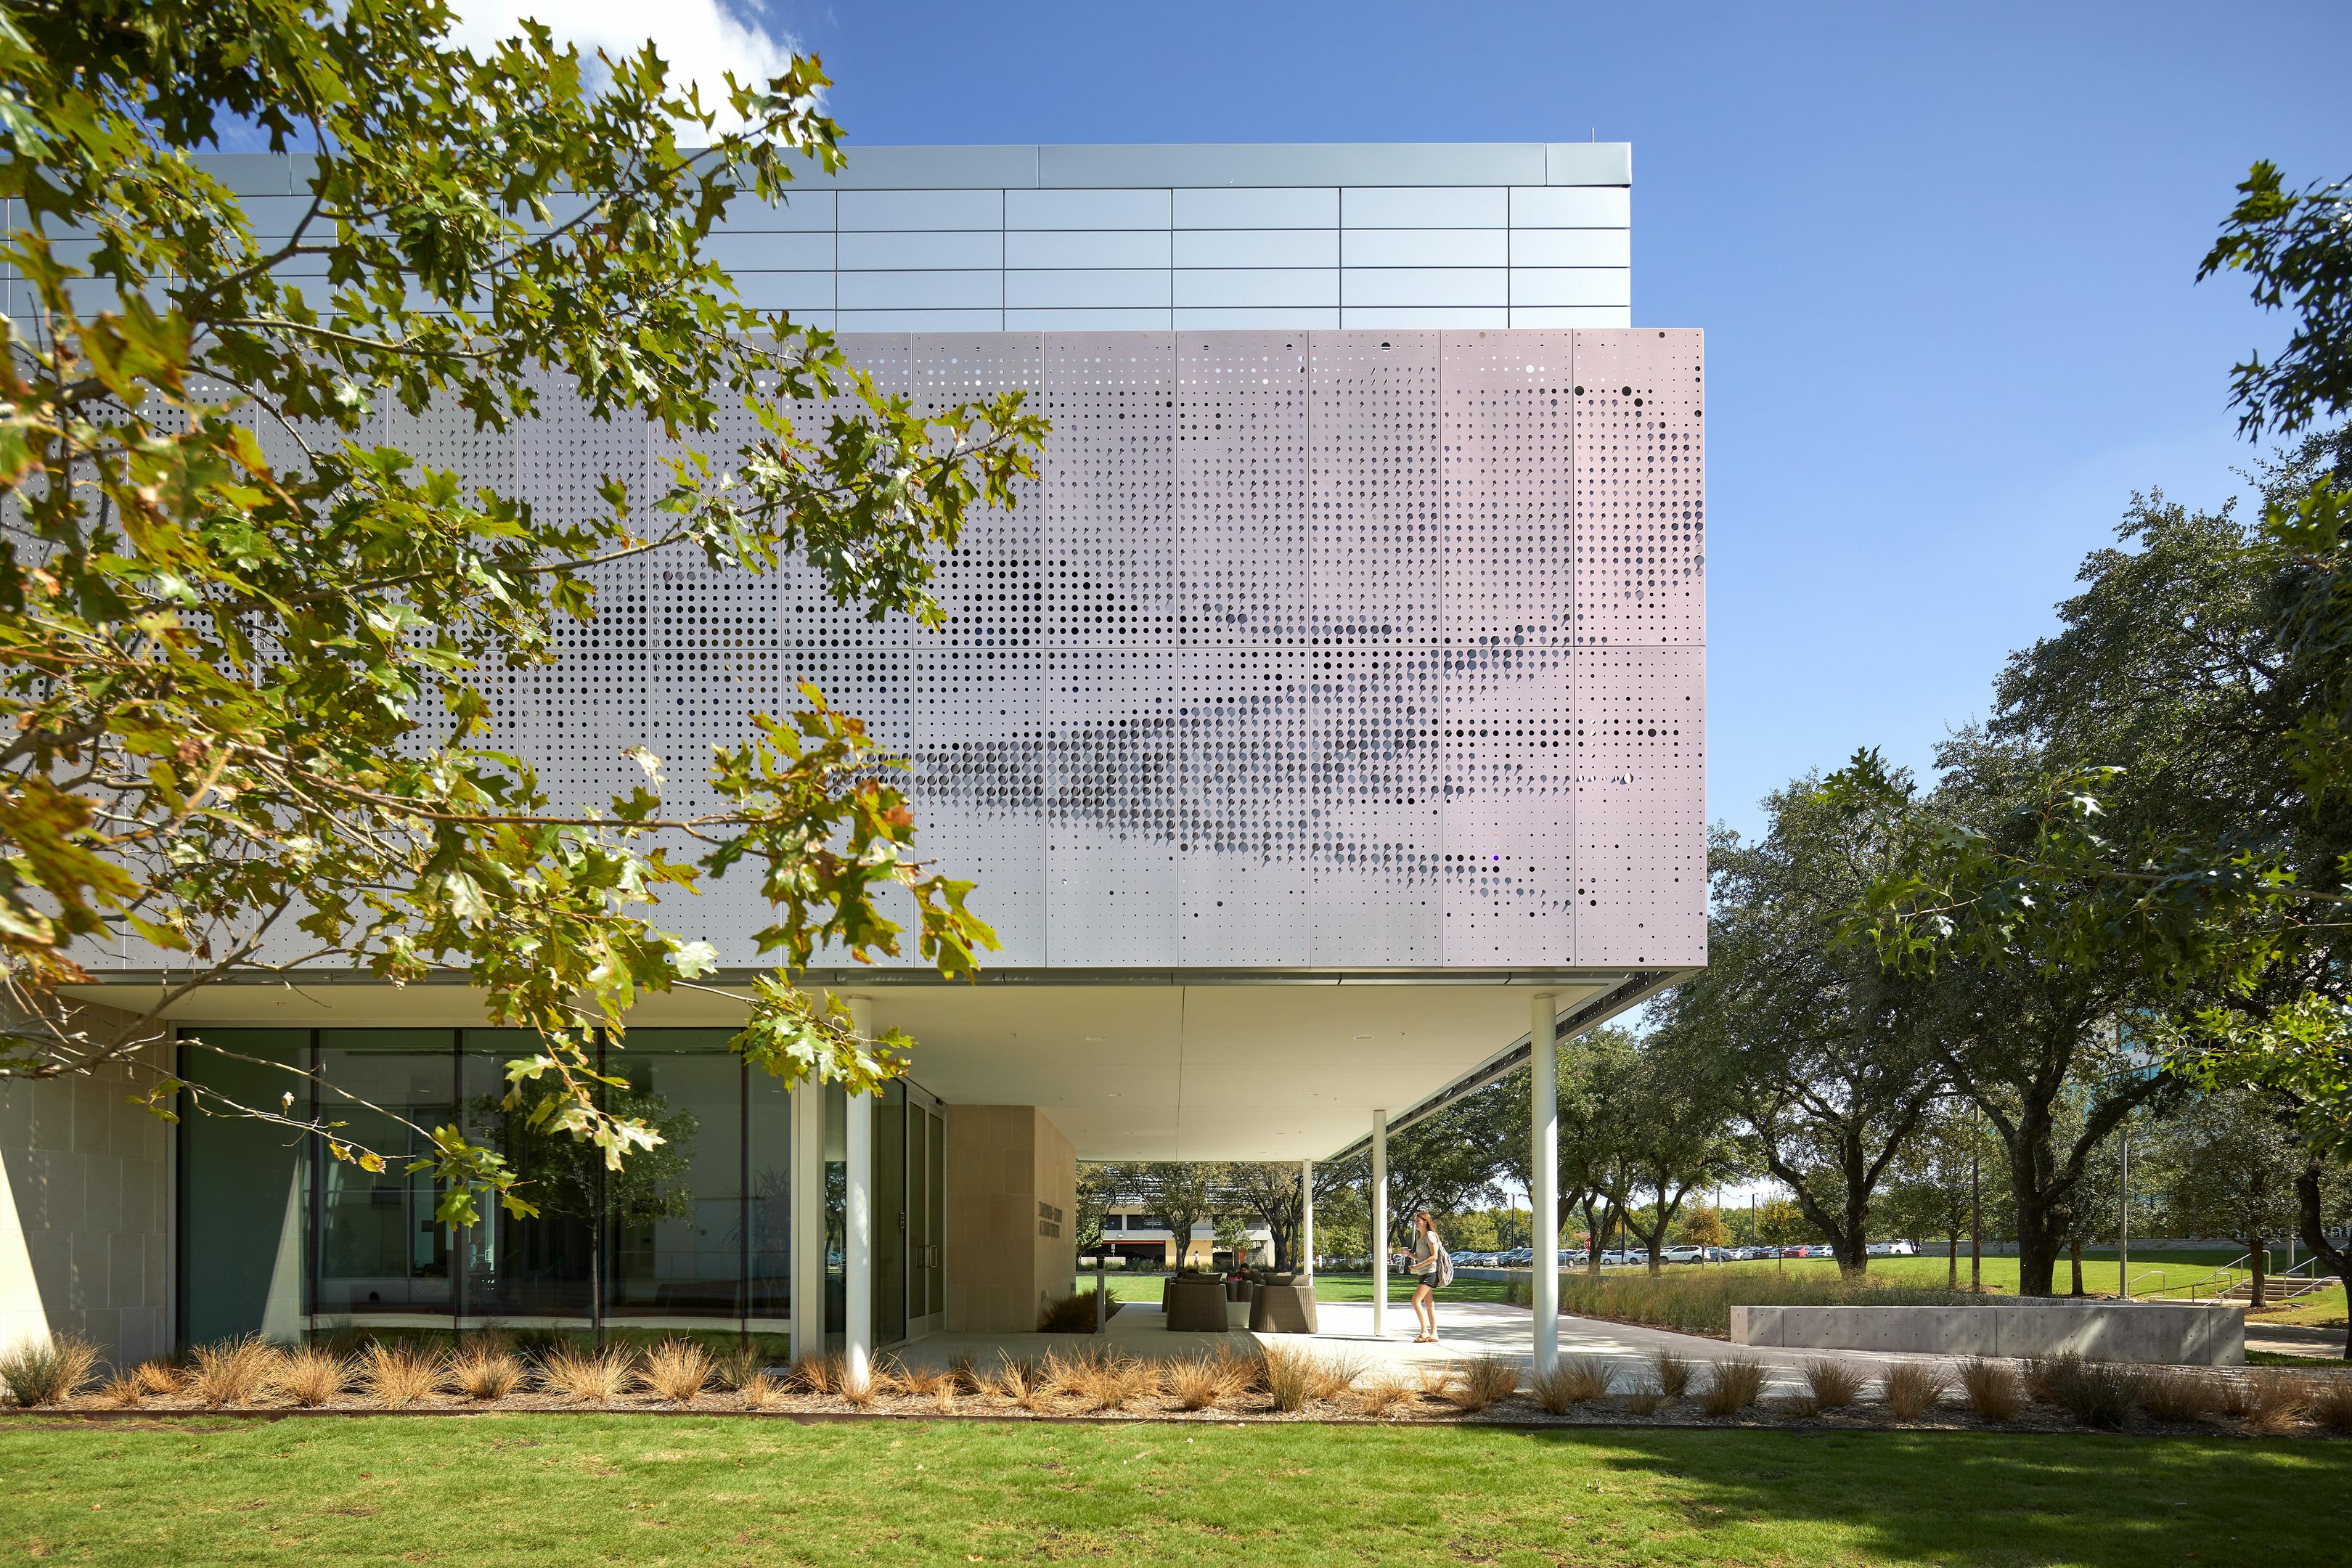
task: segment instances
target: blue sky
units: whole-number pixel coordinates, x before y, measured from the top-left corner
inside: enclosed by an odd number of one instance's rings
[[[2336,69],[2352,50],[2352,6],[2336,5],[1892,6],[817,5],[782,1],[742,15],[820,53],[838,85],[832,106],[855,142],[1628,140],[1635,145],[1635,323],[1705,328],[1709,341],[1711,814],[1749,831],[1764,792],[1869,743],[1921,768],[1945,730],[1979,716],[2003,656],[2045,632],[2084,552],[2104,543],[2134,489],[2218,505],[2252,456],[2225,405],[2228,367],[2285,335],[2232,281],[2191,285],[2196,266],[2252,160],[2272,158],[2296,182],[2352,175],[2352,101]]]

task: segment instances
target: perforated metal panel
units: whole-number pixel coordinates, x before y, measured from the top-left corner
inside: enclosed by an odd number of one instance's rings
[[[556,803],[595,805],[637,775],[620,749],[643,742],[667,759],[673,807],[706,808],[709,748],[740,739],[751,710],[785,710],[806,679],[908,756],[925,854],[980,885],[972,905],[1000,931],[1005,964],[1381,967],[1685,964],[1705,961],[1704,462],[1701,342],[1696,331],[1502,331],[981,334],[845,336],[850,356],[924,408],[1022,386],[1054,425],[1045,462],[1014,513],[976,516],[937,583],[952,624],[939,635],[835,606],[804,566],[755,578],[669,553],[602,570],[597,622],[570,634],[557,668],[498,675],[501,742],[537,761]],[[595,421],[551,384],[543,419],[501,443],[436,417],[398,426],[426,460],[502,483],[561,518],[600,507],[598,475],[624,478],[639,510],[657,493],[667,446],[641,426]],[[748,936],[771,916],[741,871],[660,918],[718,944],[724,963],[756,962]],[[723,454],[752,432],[739,410],[711,445]],[[813,432],[833,411],[800,412]]]

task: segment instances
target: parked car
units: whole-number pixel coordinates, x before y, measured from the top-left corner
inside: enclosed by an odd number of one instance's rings
[[[1693,1264],[1702,1261],[1706,1254],[1706,1248],[1696,1245],[1667,1246],[1659,1255],[1663,1263]]]

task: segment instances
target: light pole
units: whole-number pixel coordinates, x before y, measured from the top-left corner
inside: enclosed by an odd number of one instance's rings
[[[2128,1223],[2129,1137],[2130,1121],[2127,1115],[2122,1123],[2119,1156],[2119,1203],[2118,1224],[2119,1251],[2119,1298],[2126,1301],[2131,1299],[2129,1285]]]
[[[1972,1124],[1971,1156],[1971,1292],[1981,1293],[1981,1232],[1980,1169],[1981,1108],[1976,1110]]]

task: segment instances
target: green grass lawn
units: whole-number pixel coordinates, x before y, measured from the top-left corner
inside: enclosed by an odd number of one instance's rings
[[[100,1425],[17,1417],[0,1424],[0,1463],[9,1479],[0,1547],[27,1559],[141,1568],[158,1563],[753,1564],[1105,1560],[1128,1563],[1628,1564],[2066,1563],[2131,1568],[2197,1558],[2204,1564],[2336,1562],[2352,1515],[2352,1444],[2119,1436],[1589,1430],[1539,1435],[1463,1428],[882,1423],[801,1426],[783,1420],[517,1415],[447,1419],[197,1420]]]

